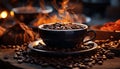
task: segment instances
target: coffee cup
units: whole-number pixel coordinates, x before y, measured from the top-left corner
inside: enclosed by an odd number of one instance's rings
[[[46,26],[54,26],[54,24],[52,23],[46,23],[48,24],[43,24],[38,27],[39,28],[39,32],[40,36],[45,44],[46,44],[46,46],[58,48],[74,48],[74,47],[79,45],[80,47],[81,45],[81,44],[85,43],[89,41],[92,41],[94,38],[95,40],[96,34],[93,30],[88,30],[88,26],[84,24],[77,23],[73,23],[70,25],[76,25],[81,27],[82,28],[72,29],[60,29],[58,30],[53,28],[53,29],[43,27]],[[92,37],[89,38],[88,40],[84,40],[86,36],[90,36],[89,35]],[[90,34],[91,33],[92,33],[92,36]]]

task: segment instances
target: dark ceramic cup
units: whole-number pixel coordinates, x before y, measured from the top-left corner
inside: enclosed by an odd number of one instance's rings
[[[25,23],[27,25],[29,25],[30,22],[37,18],[37,16],[41,11],[42,10],[38,7],[15,7],[17,8],[13,8],[12,10],[14,13],[14,18],[19,21]]]
[[[74,24],[81,25],[85,28],[83,29],[79,29],[65,30],[58,30],[44,29],[43,26],[46,25],[46,24],[43,24],[39,26],[39,32],[40,36],[45,44],[46,44],[46,46],[58,48],[72,48],[78,45],[82,45],[80,44],[90,41],[92,41],[94,38],[95,40],[96,34],[93,30],[89,30],[88,32],[88,26],[84,24],[80,24],[76,23]],[[90,34],[90,33],[94,33],[93,34],[89,40],[84,41],[84,38]],[[47,25],[51,25],[49,24],[47,24]]]

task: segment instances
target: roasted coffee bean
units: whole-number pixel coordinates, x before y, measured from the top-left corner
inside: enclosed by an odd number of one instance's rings
[[[61,26],[61,29],[65,30],[66,28],[67,27]]]
[[[14,45],[11,47],[14,49],[17,47]]]
[[[18,58],[18,55],[16,54],[15,53],[13,58],[16,59]]]
[[[93,64],[90,62],[88,64],[89,67],[92,67]]]
[[[19,52],[22,52],[24,50],[20,49]]]
[[[7,48],[12,48],[12,45],[7,45]]]
[[[44,28],[49,29],[49,25],[44,25],[43,29]]]
[[[85,58],[84,61],[85,62],[89,62],[92,61],[88,58]]]
[[[80,67],[78,68],[83,69],[87,69],[87,66],[82,64],[78,66]]]
[[[21,49],[17,48],[16,47],[15,52],[17,52]]]
[[[46,63],[42,63],[41,66],[44,67],[48,66],[50,64]]]
[[[57,69],[61,69],[62,67],[59,65],[56,66]]]
[[[107,59],[106,55],[103,55],[103,60],[106,60]]]
[[[18,45],[16,45],[16,48],[20,48],[20,46]]]
[[[17,63],[23,63],[23,60],[21,59],[16,60],[19,62]]]
[[[66,66],[69,68],[72,68],[73,66],[74,65],[70,64]]]
[[[98,56],[97,59],[99,60],[103,60],[103,56]]]
[[[90,62],[94,60],[92,58],[88,59],[90,60]]]
[[[29,57],[28,59],[24,59],[25,64],[26,63],[29,63],[30,61]]]
[[[35,62],[32,60],[30,60],[30,63],[33,64]]]
[[[90,63],[95,64],[96,64],[96,61],[94,60]]]
[[[22,51],[22,55],[25,56],[27,55],[27,52],[26,51]]]
[[[29,43],[24,43],[23,46],[27,46],[28,44]]]
[[[101,65],[103,64],[103,61],[98,61],[98,64]]]
[[[88,62],[85,62],[82,64],[87,65],[88,65]]]
[[[110,52],[111,53],[107,53],[107,55],[106,55],[108,59],[113,59],[115,55],[114,53]]]
[[[19,57],[21,54],[21,52],[16,52],[16,53]]]
[[[23,59],[25,57],[21,56],[18,56],[17,59]]]
[[[95,59],[95,57],[93,56],[91,56],[91,59]]]
[[[77,67],[78,65],[78,63],[76,63],[72,66]]]
[[[78,67],[74,67],[71,69],[81,69]]]

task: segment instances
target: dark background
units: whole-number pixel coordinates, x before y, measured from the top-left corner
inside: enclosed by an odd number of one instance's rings
[[[120,10],[120,0],[68,0],[72,3],[76,3],[74,4],[78,3],[81,3],[83,7],[83,10],[81,10],[83,14],[92,18],[104,18],[102,19],[106,18],[111,20],[114,21],[118,19],[120,19],[120,12],[119,14]],[[33,6],[39,6],[39,4],[41,0],[1,0],[0,3],[0,13],[2,10],[6,10],[10,11],[12,8],[22,6],[26,6],[31,3],[32,3]],[[52,4],[50,3],[54,0],[44,0],[46,5],[49,5],[53,7],[54,8]],[[62,2],[62,0],[56,0],[57,5],[60,6],[60,2]]]

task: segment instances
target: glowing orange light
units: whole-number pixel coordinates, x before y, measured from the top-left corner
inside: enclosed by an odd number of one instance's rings
[[[56,14],[52,15],[46,14],[48,13],[44,14],[42,13],[41,15],[40,13],[37,19],[39,20],[34,21],[33,25],[36,26],[38,26],[42,24],[51,23],[57,23],[55,22],[61,23],[65,23],[63,24],[70,23],[75,23],[73,22],[77,23],[75,22],[80,23],[81,23],[86,20],[84,18],[82,15],[80,15],[74,13],[74,9],[73,10],[73,12],[71,8],[73,7],[74,8],[77,8],[75,7],[80,6],[78,5],[74,6],[73,4],[72,7],[71,6],[69,11],[68,12],[69,6],[68,8],[69,4],[68,6],[70,0],[62,0],[64,1],[60,2],[61,6],[60,8],[58,7],[56,1],[58,0],[53,0],[52,5],[53,3],[54,8],[59,12]],[[43,11],[45,6],[44,4],[44,0],[42,0],[40,3],[40,5],[42,8]]]
[[[7,11],[2,11],[0,14],[0,18],[6,18],[8,15]]]
[[[12,11],[10,11],[10,14],[13,18],[14,16],[14,12]]]

